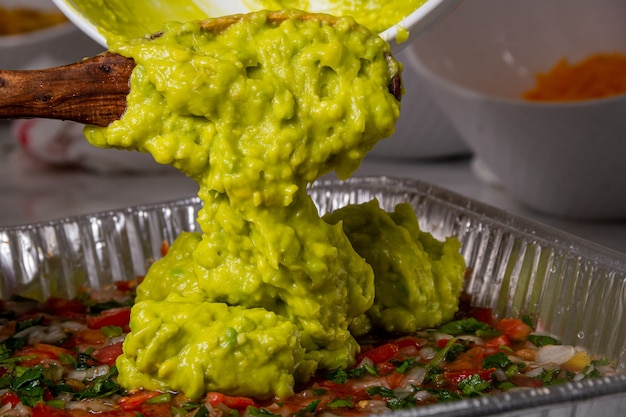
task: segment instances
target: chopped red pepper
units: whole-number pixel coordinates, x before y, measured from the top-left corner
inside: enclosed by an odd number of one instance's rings
[[[532,332],[532,328],[522,321],[523,320],[512,318],[503,318],[496,323],[495,328],[499,331],[507,335],[511,340],[516,341],[525,341],[530,333]]]
[[[124,327],[128,326],[130,319],[130,314],[131,310],[130,307],[120,307],[118,308],[114,308],[102,311],[99,315],[93,316],[87,316],[87,324],[90,329],[99,329],[106,326],[115,326]]]
[[[105,347],[94,352],[92,356],[101,363],[111,366],[115,365],[116,360],[123,352],[122,345],[122,341]]]
[[[400,348],[397,344],[393,343],[388,343],[372,349],[371,349],[361,353],[357,359],[357,362],[359,362],[364,358],[368,358],[376,364],[380,364],[387,361],[395,356],[399,352]]]
[[[9,391],[2,395],[0,402],[3,406],[10,403],[13,407],[21,402],[20,398],[14,393],[11,391]]]
[[[161,395],[161,393],[157,391],[139,391],[128,396],[121,398],[118,402],[122,410],[138,410],[141,406],[145,402],[154,397]]]
[[[238,396],[228,396],[218,392],[209,392],[206,396],[207,401],[213,406],[220,404],[222,404],[231,409],[244,410],[250,406],[256,407],[257,406],[254,400],[250,398],[246,397]]]

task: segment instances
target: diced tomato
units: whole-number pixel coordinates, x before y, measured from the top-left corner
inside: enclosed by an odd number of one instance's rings
[[[443,339],[438,339],[435,344],[437,348],[444,348],[450,340],[451,339],[445,338],[441,338]]]
[[[507,335],[511,340],[516,341],[525,341],[530,333],[532,332],[532,328],[521,320],[513,318],[503,318],[496,323],[495,328],[499,331]]]
[[[164,240],[161,243],[161,249],[160,247],[161,255],[164,256],[168,253],[170,245],[168,241]]]
[[[483,307],[473,307],[470,312],[470,316],[477,320],[492,326],[495,324],[496,320],[493,314],[493,310],[491,308]]]
[[[401,349],[409,347],[414,347],[418,350],[422,348],[420,341],[417,338],[413,337],[403,337],[405,338],[398,339],[393,342],[396,345]]]
[[[99,315],[93,316],[87,316],[87,324],[90,329],[99,329],[106,326],[117,326],[125,328],[128,326],[130,319],[130,307],[120,307],[103,311]]]
[[[395,356],[399,352],[400,348],[397,344],[392,343],[388,343],[378,347],[362,352],[357,359],[357,362],[359,362],[364,358],[368,358],[374,362],[375,364],[379,364],[387,361]]]
[[[524,387],[534,388],[541,387],[544,385],[541,380],[535,379],[522,375],[516,375],[511,377],[508,381],[517,386]]]
[[[68,355],[72,356],[76,354],[68,349],[59,346],[41,343],[36,343],[38,344],[33,345],[34,349],[42,351],[46,351],[56,356],[56,360],[62,355]]]
[[[511,340],[506,334],[502,334],[502,335],[496,337],[485,342],[485,347],[492,348],[499,348],[502,346],[510,347],[512,345]]]
[[[77,345],[101,345],[108,339],[101,329],[95,329],[85,328],[87,329],[82,329],[74,334],[74,343]]]
[[[385,376],[395,372],[396,366],[391,363],[391,362],[388,361],[377,364],[378,374],[382,376]]]
[[[11,391],[7,391],[6,393],[1,396],[0,403],[3,405],[10,404],[14,406],[20,403],[21,401],[19,397],[16,394]]]
[[[454,361],[446,365],[445,365],[444,369],[451,371],[461,371],[469,369],[482,369],[482,362],[484,358],[484,348],[481,346],[475,346],[467,351],[460,354],[457,357]]]
[[[395,389],[399,387],[404,379],[405,375],[396,371],[385,376],[385,380],[390,389]]]
[[[102,348],[94,352],[92,356],[101,363],[111,366],[115,365],[116,360],[118,356],[122,355],[122,341]]]
[[[21,358],[19,364],[26,367],[32,367],[53,360],[57,360],[59,359],[58,355],[48,350],[44,349],[38,349],[32,346],[28,346],[21,349],[15,352],[13,356]]]
[[[238,396],[228,396],[218,392],[209,392],[206,396],[207,401],[213,406],[217,406],[218,404],[222,404],[231,409],[244,410],[250,406],[256,407],[257,406],[254,400],[250,398],[246,397]]]
[[[137,281],[135,280],[128,280],[124,281],[117,281],[114,283],[116,288],[118,291],[127,292],[135,290],[137,286]]]
[[[161,404],[157,404],[143,403],[140,408],[139,412],[129,417],[137,417],[141,416],[148,417],[170,417],[174,415],[172,411],[172,404],[166,403]],[[90,417],[101,417],[97,414],[93,415],[88,416]],[[108,417],[119,417],[117,416],[105,416]],[[126,417],[124,416],[118,416],[121,417]]]
[[[65,417],[70,416],[69,412],[63,409],[58,409],[50,406],[43,403],[37,403],[32,409],[31,417]]]
[[[70,313],[81,314],[85,313],[87,309],[85,305],[79,300],[75,299],[66,299],[55,297],[51,297],[46,300],[45,305],[45,309],[49,312],[56,315],[64,316]]]
[[[126,411],[135,410],[139,410],[142,404],[154,397],[161,395],[161,393],[156,391],[138,391],[128,396],[121,398],[118,402],[121,409]]]
[[[479,375],[481,379],[488,381],[491,379],[491,376],[495,370],[495,368],[488,369],[472,369],[449,371],[444,371],[444,378],[455,386],[461,381],[474,375]]]

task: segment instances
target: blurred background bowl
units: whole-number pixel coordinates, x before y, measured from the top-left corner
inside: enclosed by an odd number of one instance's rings
[[[37,69],[65,64],[77,61],[83,58],[102,52],[104,48],[91,39],[70,22],[66,20],[61,23],[31,31],[7,35],[0,35],[0,69]],[[0,8],[12,10],[16,8],[34,10],[62,14],[50,0],[0,0]]]
[[[550,71],[562,57],[574,63],[596,53],[615,52],[626,53],[626,3],[621,0],[472,0],[463,2],[451,15],[415,42],[409,52],[408,65],[425,79],[428,90],[476,157],[475,172],[482,179],[498,183],[523,204],[539,211],[558,216],[595,219],[626,218],[626,95],[572,102],[531,102],[522,100],[522,93],[534,86],[536,73]]]

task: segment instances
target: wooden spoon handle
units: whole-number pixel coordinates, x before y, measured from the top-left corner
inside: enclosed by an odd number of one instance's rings
[[[120,118],[126,108],[126,97],[130,90],[129,82],[131,73],[136,64],[133,60],[116,54],[105,53],[70,65],[40,70],[0,70],[0,118],[41,118],[69,120],[85,124],[105,126]]]

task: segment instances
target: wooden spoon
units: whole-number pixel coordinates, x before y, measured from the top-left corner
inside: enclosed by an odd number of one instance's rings
[[[126,109],[126,98],[130,90],[129,82],[131,74],[135,66],[134,60],[109,52],[64,66],[39,70],[0,70],[0,118],[40,118],[69,120],[85,124],[105,126],[120,118]],[[239,20],[245,15],[232,15],[209,20],[203,22],[203,28],[217,34]],[[392,65],[389,55],[391,80],[388,86],[390,92],[400,101],[402,86],[400,76]],[[279,11],[270,13],[268,20],[276,24],[288,19],[291,15]],[[333,23],[332,16],[307,13],[299,15],[299,19],[321,19]]]

